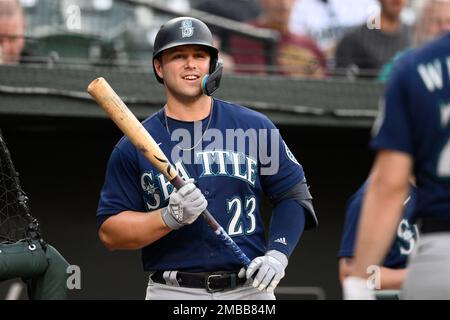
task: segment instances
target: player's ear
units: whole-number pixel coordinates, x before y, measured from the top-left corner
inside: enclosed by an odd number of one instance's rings
[[[163,77],[162,68],[162,64],[160,58],[155,58],[153,61],[154,69],[158,76],[162,79]]]

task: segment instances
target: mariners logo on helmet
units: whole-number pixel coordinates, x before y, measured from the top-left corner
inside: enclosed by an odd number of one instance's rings
[[[192,25],[192,21],[190,20],[183,20],[181,24],[182,38],[187,38],[193,36],[194,32],[194,28]]]

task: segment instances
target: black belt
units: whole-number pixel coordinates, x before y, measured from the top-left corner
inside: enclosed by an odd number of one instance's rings
[[[178,271],[176,275],[176,279],[180,287],[198,288],[202,288],[211,293],[221,291],[230,290],[242,285],[246,282],[246,277],[240,278],[238,276],[238,272],[229,271],[206,273],[194,273],[182,272]],[[163,276],[164,271],[158,271],[151,275],[151,278],[154,282],[162,284],[167,284]]]
[[[420,227],[420,232],[423,234],[429,233],[444,232],[450,232],[450,219],[434,218],[426,217],[428,218],[420,218],[418,224]]]

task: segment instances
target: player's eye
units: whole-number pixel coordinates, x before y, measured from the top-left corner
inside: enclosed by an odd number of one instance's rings
[[[169,59],[172,60],[184,59],[185,57],[185,55],[183,53],[179,52],[173,52],[170,56],[169,54]]]
[[[203,52],[199,52],[197,53],[193,56],[197,59],[206,59],[207,55],[207,53]]]

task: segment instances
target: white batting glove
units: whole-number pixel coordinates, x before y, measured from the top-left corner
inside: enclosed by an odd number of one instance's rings
[[[252,286],[261,291],[266,290],[271,293],[273,292],[280,281],[285,275],[285,271],[284,271],[288,264],[288,259],[286,255],[276,250],[270,250],[263,256],[258,257],[252,260],[246,271],[244,267],[239,271],[238,277],[243,278],[245,275],[247,279],[250,279],[257,270],[258,272],[252,284]]]
[[[375,296],[373,291],[368,286],[367,279],[362,278],[358,277],[350,276],[345,278],[343,282],[343,300],[375,300]]]
[[[192,224],[207,207],[208,203],[201,191],[194,185],[194,179],[189,179],[183,187],[178,190],[173,191],[169,199],[169,203],[168,207],[162,209],[162,218],[166,225],[172,229],[178,229],[186,225]]]

